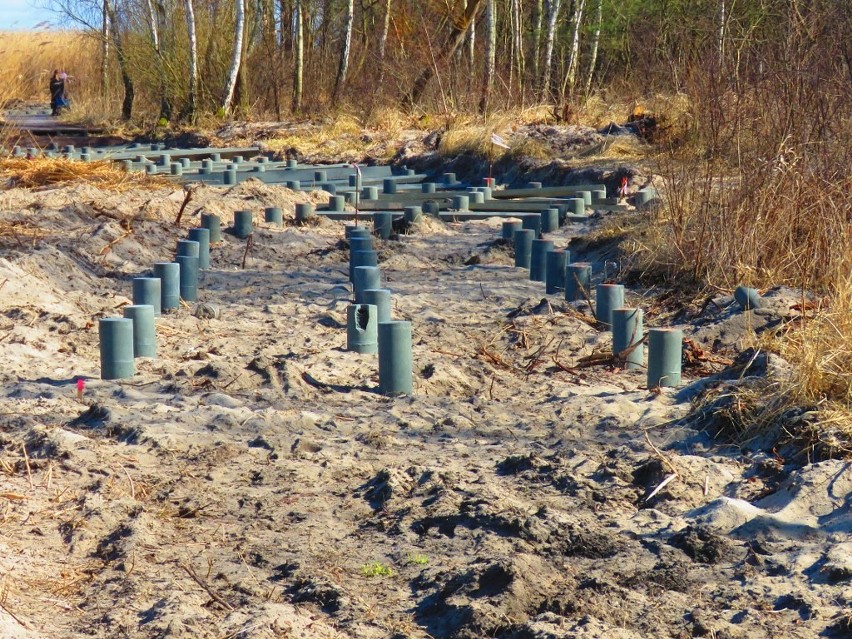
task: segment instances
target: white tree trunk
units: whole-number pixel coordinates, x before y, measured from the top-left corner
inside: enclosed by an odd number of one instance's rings
[[[553,54],[556,30],[557,20],[560,8],[561,0],[546,0],[547,16],[547,29],[545,39],[544,64],[540,90],[543,99],[551,98],[551,88]]]
[[[468,59],[469,69],[472,76],[474,69],[476,36],[475,29],[475,21],[472,21],[469,27],[467,37]],[[467,0],[464,3],[465,10],[467,7]]]
[[[567,96],[573,96],[575,85],[576,87],[577,72],[579,64],[579,56],[580,32],[585,5],[585,0],[575,0],[574,5],[574,14],[572,17],[573,28],[566,73],[562,88],[563,98],[567,93]]]
[[[109,55],[110,33],[110,28],[108,4],[108,0],[103,0],[102,7],[102,44],[101,51],[102,55],[101,66],[101,92],[105,107],[108,97],[108,67]]]
[[[299,112],[301,108],[303,85],[304,49],[304,36],[302,0],[295,0],[294,17],[295,41],[294,45],[295,53],[293,87],[293,100],[292,111]]]
[[[495,0],[486,0],[486,7],[485,20],[486,24],[485,51],[485,74],[482,93],[479,106],[480,113],[487,114],[489,100],[492,89],[495,70],[496,48],[496,13]]]
[[[533,63],[533,73],[534,83],[540,81],[540,62],[541,34],[544,9],[543,4],[543,0],[536,0],[533,29],[533,49],[532,53]]]
[[[720,0],[718,34],[718,51],[720,68],[724,63],[726,20],[727,19],[726,4],[726,0]]]
[[[379,61],[380,67],[379,86],[382,86],[384,81],[386,70],[386,62],[387,42],[389,33],[391,9],[391,4],[392,0],[386,0],[382,31],[379,44]]]
[[[602,23],[602,4],[603,0],[597,0],[595,23],[595,29],[593,37],[592,47],[586,80],[584,93],[587,98],[591,93],[591,87],[596,66]]]
[[[245,7],[244,0],[236,0],[236,19],[234,37],[234,43],[230,68],[226,85],[225,93],[222,105],[222,111],[227,115],[231,110],[231,106],[238,78],[241,63],[245,21]]]
[[[345,18],[344,32],[344,41],[342,46],[338,71],[332,96],[333,101],[337,99],[342,88],[345,83],[349,65],[353,25],[354,21],[354,0],[348,0],[347,5],[347,10]]]
[[[524,74],[525,61],[524,59],[523,36],[523,13],[520,7],[520,0],[512,0],[512,4],[511,9],[512,13],[513,33],[512,47],[514,50],[513,60],[517,73],[518,82],[522,92],[522,100],[523,102]]]
[[[198,99],[198,67],[197,44],[196,23],[194,11],[193,0],[185,0],[185,8],[188,34],[190,49],[190,61],[189,93],[187,113],[190,121],[194,121],[196,114]]]
[[[380,60],[383,64],[384,62],[386,54],[387,43],[389,32],[391,9],[391,4],[392,0],[386,0],[382,32],[379,45],[379,54]]]
[[[159,32],[157,15],[153,4],[152,0],[147,0],[147,4],[153,45],[159,57],[160,51]]]

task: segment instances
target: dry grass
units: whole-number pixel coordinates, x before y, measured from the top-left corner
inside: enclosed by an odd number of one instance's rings
[[[49,104],[50,100],[48,85],[53,69],[64,69],[70,77],[68,84],[68,93],[73,103],[88,101],[91,95],[97,95],[100,81],[98,67],[99,53],[95,42],[79,33],[59,31],[17,32],[0,32],[0,55],[4,61],[0,69],[0,105],[18,102],[33,102]]]
[[[790,331],[774,345],[779,354],[794,365],[791,383],[786,392],[797,402],[818,406],[832,414],[845,415],[846,419],[845,425],[847,433],[852,441],[852,274],[845,281],[841,282],[822,305],[816,309],[813,317],[804,320],[800,327]]]
[[[7,181],[7,188],[21,187],[26,188],[35,188],[81,182],[93,185],[103,189],[122,191],[135,187],[161,185],[170,183],[166,178],[153,176],[138,172],[126,172],[116,164],[109,162],[92,162],[88,163],[60,158],[44,158],[28,159],[6,158],[0,160],[0,177]]]
[[[283,151],[294,149],[303,157],[310,160],[317,159],[327,160],[334,157],[338,161],[356,161],[368,154],[388,161],[396,151],[394,140],[395,132],[381,129],[371,130],[364,126],[359,119],[350,114],[340,113],[319,124],[307,124],[295,127],[283,135],[268,139],[265,143],[270,150]],[[389,119],[391,115],[385,114],[385,118]]]

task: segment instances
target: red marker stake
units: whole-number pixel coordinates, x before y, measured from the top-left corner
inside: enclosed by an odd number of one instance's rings
[[[82,401],[83,393],[85,386],[85,380],[82,378],[78,378],[76,383],[77,393],[77,397],[78,401]]]

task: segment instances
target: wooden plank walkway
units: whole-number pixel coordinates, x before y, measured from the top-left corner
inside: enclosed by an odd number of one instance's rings
[[[15,114],[3,114],[0,126],[15,129],[23,133],[27,132],[34,136],[59,135],[79,135],[83,136],[101,133],[102,129],[78,123],[64,122],[48,114],[31,115]]]

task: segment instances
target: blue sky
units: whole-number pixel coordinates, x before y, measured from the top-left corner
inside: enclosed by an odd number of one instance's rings
[[[54,22],[56,17],[52,12],[37,6],[38,0],[0,0],[0,30],[17,29],[31,29],[41,22],[46,21]]]

